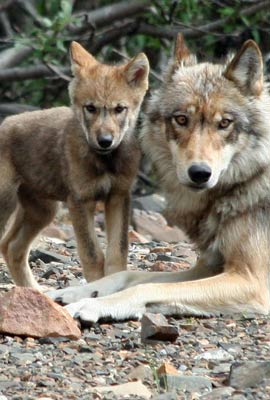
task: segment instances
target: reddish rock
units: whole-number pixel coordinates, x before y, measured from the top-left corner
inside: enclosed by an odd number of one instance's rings
[[[22,287],[14,287],[8,292],[4,294],[0,297],[0,332],[19,336],[42,337],[66,337],[72,339],[78,339],[81,335],[80,329],[78,328],[77,323],[64,308],[58,305],[47,296],[35,289]]]
[[[162,247],[158,246],[160,247],[155,247],[150,249],[150,252],[153,253],[164,253],[169,252],[171,253],[173,249],[172,247]]]
[[[137,232],[133,230],[132,230],[128,232],[129,241],[130,243],[134,242],[141,243],[146,243],[150,241],[142,235]]]
[[[190,264],[188,262],[184,261],[179,262],[179,263],[168,262],[156,261],[150,268],[149,267],[150,271],[159,272],[175,272],[185,270],[189,268],[190,268]]]
[[[176,369],[172,364],[168,363],[164,362],[166,363],[161,364],[159,368],[157,370],[157,374],[159,377],[163,375],[179,375],[179,373]]]

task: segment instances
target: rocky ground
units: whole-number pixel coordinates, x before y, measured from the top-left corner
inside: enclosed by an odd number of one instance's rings
[[[216,318],[194,318],[168,319],[169,324],[178,328],[179,334],[175,342],[161,341],[144,343],[141,339],[141,323],[136,321],[96,324],[89,328],[83,328],[81,337],[78,341],[62,338],[45,338],[37,339],[0,335],[0,400],[73,399],[87,400],[92,399],[154,399],[158,400],[187,399],[232,399],[236,400],[249,399],[270,399],[270,393],[270,324],[268,318],[257,317],[250,315],[237,315],[236,317]],[[196,255],[181,232],[168,226],[162,216],[158,213],[135,210],[132,223],[137,228],[130,231],[129,268],[147,271],[175,271],[187,268],[196,260]],[[81,269],[78,261],[73,232],[65,211],[61,209],[57,223],[46,229],[41,237],[35,244],[30,258],[33,271],[40,284],[54,288],[83,283]],[[1,291],[6,291],[13,285],[4,263],[0,259],[0,273]],[[104,224],[102,210],[96,217],[97,230],[100,240],[105,246]]]

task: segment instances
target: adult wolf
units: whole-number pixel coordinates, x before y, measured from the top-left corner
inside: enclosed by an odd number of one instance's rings
[[[142,53],[124,65],[110,66],[100,63],[79,44],[72,41],[71,48],[71,59],[74,78],[70,83],[69,90],[72,107],[59,107],[41,111],[30,112],[8,118],[0,126],[0,229],[2,234],[7,221],[16,208],[14,220],[1,243],[1,249],[16,285],[38,287],[27,262],[28,253],[32,240],[54,217],[56,209],[56,200],[66,201],[77,238],[78,250],[86,279],[94,280],[108,274],[125,269],[128,245],[128,227],[130,190],[133,180],[136,175],[140,152],[133,130],[141,104],[147,89],[149,65],[146,56]],[[104,200],[108,243],[105,261],[94,231],[94,213],[96,200]]]
[[[264,82],[262,55],[256,43],[251,40],[247,41],[236,55],[225,64],[200,63],[191,55],[182,38],[178,36],[173,59],[164,76],[164,83],[149,103],[142,136],[143,147],[155,166],[167,198],[168,208],[177,224],[184,229],[197,246],[201,255],[196,265],[190,270],[177,273],[138,273],[127,272],[107,277],[81,288],[70,288],[51,295],[64,303],[76,302],[67,306],[71,314],[87,321],[95,321],[103,317],[118,319],[138,317],[147,309],[172,314],[213,315],[223,313],[250,311],[267,314],[270,309],[269,289],[270,253],[269,246],[270,238],[270,99],[267,86]],[[83,297],[90,296],[94,291],[105,297],[78,300]]]

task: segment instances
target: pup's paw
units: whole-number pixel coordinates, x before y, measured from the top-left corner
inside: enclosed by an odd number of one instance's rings
[[[96,322],[100,319],[101,315],[100,310],[100,305],[97,299],[92,298],[84,299],[74,303],[72,303],[64,307],[70,314],[72,317],[78,319],[83,322],[92,323]]]
[[[49,291],[45,293],[50,297],[50,298],[59,303],[64,304],[68,304],[77,302],[82,299],[84,299],[88,297],[96,297],[94,292],[89,291],[86,287],[87,286],[75,286],[73,287],[69,287],[62,289]]]

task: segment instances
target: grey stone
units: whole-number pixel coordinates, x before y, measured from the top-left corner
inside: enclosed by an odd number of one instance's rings
[[[200,400],[214,400],[229,399],[232,394],[234,391],[235,390],[231,387],[219,387],[221,388],[216,388],[211,392],[206,394],[201,397],[200,396]]]
[[[249,361],[245,362],[237,363],[232,364],[229,377],[229,385],[233,387],[238,389],[242,389],[259,385],[264,379],[270,378],[270,361],[259,362],[255,361]]]
[[[161,314],[145,313],[142,318],[141,323],[141,338],[142,342],[157,341],[169,341],[174,342],[179,335],[178,328],[174,326],[169,325],[165,317]]]
[[[212,390],[212,384],[210,380],[204,377],[198,376],[193,376],[171,375],[162,375],[159,377],[160,381],[160,385],[165,388],[169,391],[176,389],[185,391],[190,392],[197,392],[201,393],[206,391],[209,392]]]
[[[194,357],[195,360],[200,360],[202,359],[214,361],[230,361],[234,360],[234,357],[226,351],[222,349],[218,349],[218,350],[207,351],[197,355],[197,356]]]
[[[178,398],[177,393],[175,392],[165,392],[167,393],[160,394],[154,397],[153,396],[153,400],[177,400]]]
[[[164,210],[166,206],[166,202],[164,197],[158,194],[153,194],[151,195],[143,196],[133,199],[132,203],[132,207],[138,209],[147,211],[151,211],[160,213]]]
[[[34,262],[38,260],[39,259],[45,263],[47,264],[51,262],[54,262],[67,263],[70,261],[70,257],[60,255],[60,254],[42,249],[37,249],[31,251],[29,259],[29,262]]]

